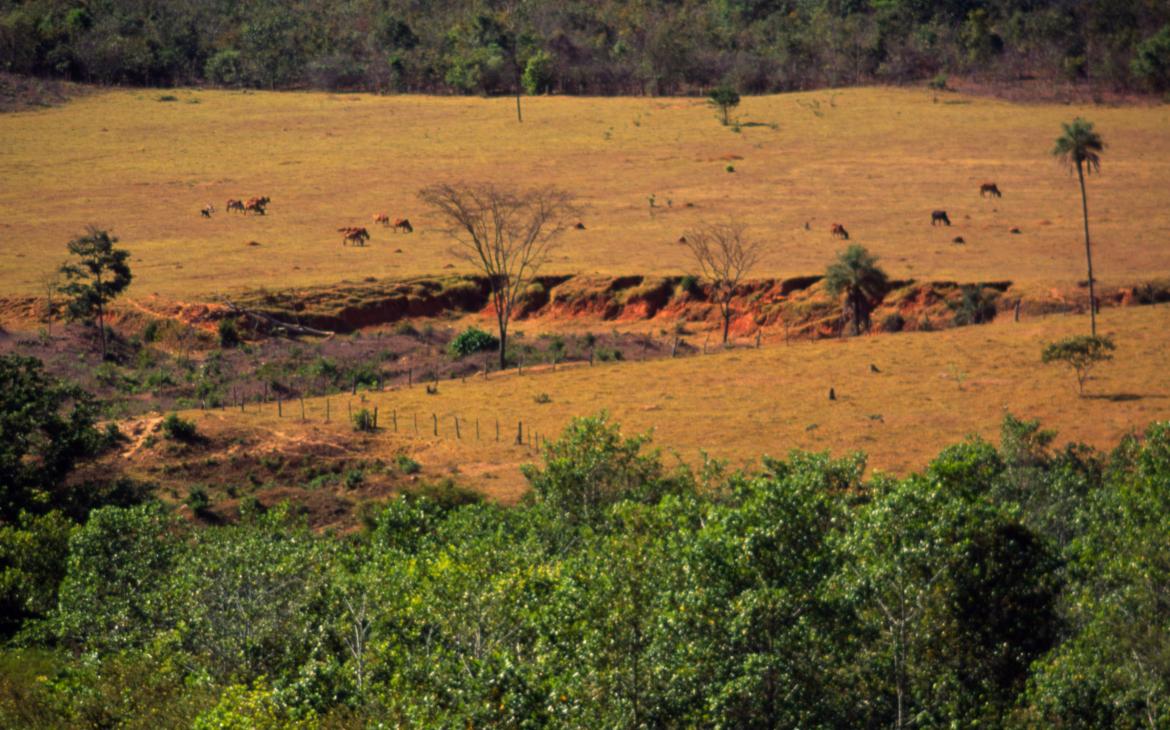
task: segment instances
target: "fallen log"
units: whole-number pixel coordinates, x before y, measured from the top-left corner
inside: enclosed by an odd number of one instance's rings
[[[250,317],[257,321],[277,329],[296,334],[320,336],[332,339],[336,332],[320,330],[302,325],[285,322],[269,315],[242,307],[226,298],[222,298],[223,303],[234,312],[240,315]]]

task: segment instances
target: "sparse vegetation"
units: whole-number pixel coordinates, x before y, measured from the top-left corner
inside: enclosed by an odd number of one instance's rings
[[[376,431],[376,423],[373,411],[363,408],[353,413],[352,419],[354,430],[358,432],[365,432],[367,433]]]
[[[193,443],[199,439],[198,429],[196,425],[193,421],[183,418],[176,413],[170,413],[163,420],[161,425],[163,433],[168,439],[185,443]]]
[[[1078,386],[1078,393],[1083,395],[1084,385],[1092,369],[1098,364],[1114,358],[1110,353],[1117,348],[1110,337],[1099,337],[1090,335],[1069,337],[1047,345],[1042,352],[1041,359],[1043,363],[1062,363],[1072,368],[1075,374]]]
[[[717,87],[709,93],[708,97],[709,103],[718,110],[720,122],[724,126],[728,126],[730,122],[730,115],[731,111],[740,104],[740,97],[737,91],[729,85],[724,84]]]
[[[839,254],[838,259],[828,267],[825,278],[826,289],[832,297],[845,293],[843,320],[851,313],[852,324],[854,335],[860,335],[863,324],[868,327],[870,313],[874,302],[884,295],[888,277],[877,265],[877,258],[860,245],[854,244]]]
[[[735,221],[719,224],[704,224],[689,231],[686,236],[686,244],[705,278],[711,282],[712,297],[719,305],[723,322],[722,339],[724,345],[728,342],[732,312],[731,305],[737,288],[758,262],[762,251],[762,245],[748,236],[746,226]]]
[[[462,358],[475,353],[495,349],[499,346],[499,340],[487,332],[472,326],[459,333],[448,345],[448,352],[452,358]]]
[[[405,475],[412,475],[418,473],[421,469],[421,464],[406,454],[398,454],[395,458],[395,463],[399,471]]]
[[[103,359],[108,356],[108,335],[105,322],[106,306],[127,288],[132,280],[132,275],[128,264],[129,252],[114,247],[118,240],[106,231],[90,226],[85,235],[72,240],[68,244],[69,254],[75,258],[61,267],[60,272],[67,282],[61,290],[69,299],[69,315],[74,318],[96,323]]]

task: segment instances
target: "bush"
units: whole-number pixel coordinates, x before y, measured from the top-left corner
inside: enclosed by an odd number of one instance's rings
[[[1137,77],[1153,91],[1165,91],[1170,90],[1170,25],[1166,25],[1156,34],[1146,39],[1137,46],[1135,56],[1131,63],[1131,69],[1133,73]]]
[[[412,497],[424,498],[436,504],[444,510],[448,510],[468,505],[483,503],[483,496],[475,490],[458,485],[454,480],[448,477],[435,482],[425,482],[417,487],[412,489],[407,494]]]
[[[949,78],[947,74],[943,73],[939,73],[928,82],[928,88],[938,91],[944,91],[948,89],[948,84]]]
[[[405,454],[398,454],[395,459],[396,466],[404,475],[412,475],[418,473],[421,469],[421,465],[409,456]]]
[[[239,346],[241,341],[236,321],[235,319],[222,319],[218,325],[218,333],[220,346],[224,348],[233,348]]]
[[[165,436],[172,440],[189,443],[196,441],[199,437],[196,424],[192,421],[184,419],[175,413],[171,413],[162,421],[162,429]]]
[[[376,422],[374,414],[368,409],[364,408],[353,414],[352,419],[355,431],[364,432],[372,432],[376,430]]]
[[[455,337],[448,346],[448,352],[451,357],[457,359],[479,352],[494,349],[499,346],[499,339],[489,333],[472,326],[468,328]]]
[[[543,392],[538,394],[534,398],[535,403],[540,404],[547,404],[553,402],[549,394]]]
[[[156,320],[150,320],[144,328],[142,335],[142,341],[147,344],[155,342],[158,338],[159,330],[159,322]]]
[[[963,285],[961,292],[961,299],[957,302],[948,302],[948,306],[953,312],[955,326],[963,326],[989,322],[995,318],[997,312],[996,305],[996,294],[984,292],[981,287],[974,285]]]
[[[191,488],[184,503],[196,514],[201,514],[205,512],[210,508],[211,502],[210,496],[206,488],[201,485],[196,485]]]
[[[881,326],[883,331],[888,332],[899,332],[903,330],[905,326],[905,318],[899,313],[895,312],[885,317],[882,321]]]
[[[205,65],[204,70],[206,78],[213,83],[226,86],[235,86],[243,81],[242,67],[239,52],[232,49],[225,49],[219,51],[209,58]]]
[[[694,296],[700,294],[699,283],[698,277],[694,275],[688,274],[680,278],[679,287],[682,292]]]
[[[392,330],[394,334],[406,336],[414,336],[418,335],[418,330],[410,321],[402,320],[395,324]]]

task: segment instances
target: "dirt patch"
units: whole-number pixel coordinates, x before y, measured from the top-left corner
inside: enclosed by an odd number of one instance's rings
[[[23,76],[0,71],[0,113],[36,110],[62,104],[72,98],[86,93],[90,90],[83,86],[62,81]]]

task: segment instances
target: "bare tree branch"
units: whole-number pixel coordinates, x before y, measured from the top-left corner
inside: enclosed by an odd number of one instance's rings
[[[519,298],[547,260],[559,235],[564,231],[576,210],[570,193],[551,187],[541,187],[522,191],[489,183],[434,184],[419,191],[420,199],[439,212],[447,224],[446,232],[455,242],[451,254],[475,267],[488,279],[500,337],[499,353],[500,367],[505,367],[508,326]]]
[[[711,282],[712,298],[719,304],[723,322],[723,341],[725,345],[728,341],[731,312],[731,302],[738,286],[758,261],[762,252],[762,244],[748,237],[746,226],[733,220],[720,224],[703,224],[687,232],[684,239],[701,270],[703,277]]]

